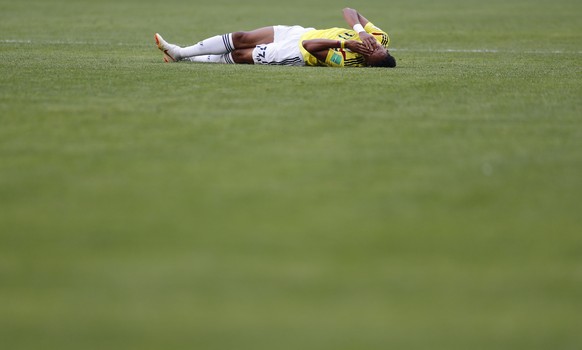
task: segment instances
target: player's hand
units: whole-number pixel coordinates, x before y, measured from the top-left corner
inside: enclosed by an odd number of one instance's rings
[[[360,32],[359,35],[360,38],[362,42],[369,50],[373,50],[375,47],[376,40],[374,36],[368,33],[364,32]]]
[[[351,51],[357,53],[361,54],[366,56],[371,54],[374,50],[369,48],[363,43],[359,41],[352,40],[348,40],[346,41],[345,42],[345,47]]]

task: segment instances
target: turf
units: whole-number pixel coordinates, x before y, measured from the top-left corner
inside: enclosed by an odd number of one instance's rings
[[[395,1],[368,0],[353,4],[328,1],[267,4],[254,0],[238,5],[223,1],[201,4],[179,1],[0,1],[0,345],[10,349],[581,349],[582,241],[582,180],[582,44],[579,1]],[[321,27],[342,26],[342,6],[355,6],[390,34],[398,68],[392,70],[164,64],[153,44],[153,33],[160,32],[170,41],[188,45],[210,35],[274,24],[297,24]]]

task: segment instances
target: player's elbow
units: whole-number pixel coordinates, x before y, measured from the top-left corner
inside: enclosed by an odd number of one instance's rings
[[[354,9],[349,7],[345,7],[342,11],[345,15],[345,13],[354,12],[358,12]]]
[[[312,40],[303,40],[301,44],[305,50],[309,52],[309,53],[313,53],[316,45]]]

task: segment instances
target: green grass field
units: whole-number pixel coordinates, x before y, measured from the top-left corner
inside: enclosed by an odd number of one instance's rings
[[[238,349],[334,349],[484,349],[581,349],[582,341],[582,31],[581,1],[367,0],[353,3],[324,0],[269,4],[263,1],[194,3],[187,1],[0,0],[0,348],[8,350],[35,349]],[[154,32],[185,46],[211,35],[275,24],[295,24],[320,27],[344,26],[340,9],[351,5],[390,33],[397,69],[347,69],[176,64],[164,64],[153,42]]]

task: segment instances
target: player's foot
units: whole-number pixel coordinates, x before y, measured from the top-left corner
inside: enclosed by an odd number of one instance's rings
[[[178,60],[177,49],[179,49],[180,48],[176,45],[170,44],[165,41],[162,37],[162,36],[157,33],[156,33],[154,37],[155,37],[156,44],[158,48],[163,54],[163,58],[165,62],[177,62]]]

